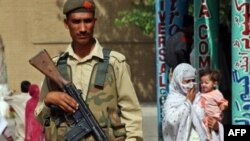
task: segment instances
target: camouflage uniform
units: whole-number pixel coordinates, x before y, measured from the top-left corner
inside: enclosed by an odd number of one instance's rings
[[[119,137],[125,131],[125,135],[126,141],[133,141],[142,140],[142,115],[139,103],[132,83],[130,77],[130,68],[126,62],[126,58],[121,54],[115,51],[111,51],[110,55],[108,71],[109,72],[106,76],[105,84],[103,90],[96,89],[93,85],[95,78],[95,73],[96,69],[94,69],[99,60],[103,58],[103,48],[96,39],[96,43],[95,46],[89,55],[81,59],[79,59],[72,49],[71,44],[66,51],[69,55],[67,63],[70,67],[73,74],[71,79],[77,88],[82,90],[82,96],[89,106],[99,123],[102,127],[106,127],[104,130],[110,134],[113,134],[116,138],[111,137],[110,141],[111,140],[125,140]],[[45,123],[44,117],[48,117],[50,113],[50,109],[45,106],[43,99],[49,90],[46,81],[43,82],[39,103],[36,108],[35,113],[41,123]],[[56,133],[55,128],[51,128],[51,132],[49,132],[54,134],[49,138],[53,141],[62,139],[56,137]],[[118,130],[111,129],[111,126],[118,129]],[[52,121],[51,126],[55,126]],[[124,130],[123,130],[122,126],[125,126]],[[59,58],[55,58],[55,62],[56,60]],[[86,140],[91,140],[90,138]],[[64,134],[64,130],[62,133]]]

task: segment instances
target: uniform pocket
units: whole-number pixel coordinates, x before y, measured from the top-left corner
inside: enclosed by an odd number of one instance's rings
[[[110,121],[112,132],[113,135],[117,141],[122,141],[123,138],[125,141],[126,135],[125,124],[123,123],[121,123],[120,114],[120,110],[118,109],[114,109],[108,108],[107,110],[108,114],[108,118]]]

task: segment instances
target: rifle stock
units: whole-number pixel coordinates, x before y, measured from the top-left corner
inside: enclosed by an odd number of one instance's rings
[[[79,105],[79,107],[76,111],[75,113],[70,114],[71,117],[74,121],[74,127],[68,132],[65,134],[66,141],[78,141],[88,134],[92,134],[97,141],[108,141],[108,139],[104,132],[101,128],[97,121],[85,102],[81,97],[81,92],[79,92],[76,88],[74,84],[65,80],[58,70],[56,66],[45,49],[39,52],[39,53],[29,60],[30,64],[32,65],[45,75],[55,82],[57,84],[67,93],[73,98],[76,100]]]
[[[56,83],[59,87],[63,89],[65,84],[70,83],[64,79],[61,75],[54,63],[51,59],[51,58],[46,50],[43,50],[29,60],[29,63],[37,69],[42,73],[48,77]]]

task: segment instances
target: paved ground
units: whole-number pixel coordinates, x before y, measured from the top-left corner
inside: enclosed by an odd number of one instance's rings
[[[157,125],[157,119],[156,117],[157,113],[156,104],[142,104],[143,120],[143,127],[144,137],[144,141],[157,141],[157,130],[158,132]],[[10,127],[10,128],[14,133],[14,123],[12,119],[8,119]],[[1,135],[0,137],[0,141],[5,141],[5,140]]]
[[[158,137],[157,131],[158,133],[157,124],[157,115],[156,117],[157,113],[156,104],[149,104],[151,105],[145,104],[147,105],[142,105],[143,119],[143,129],[144,137],[144,141],[157,141]]]

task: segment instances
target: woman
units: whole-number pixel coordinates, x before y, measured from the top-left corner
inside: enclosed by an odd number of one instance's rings
[[[26,104],[25,113],[25,141],[43,141],[45,140],[43,130],[43,126],[37,121],[35,116],[34,113],[35,108],[38,102],[39,94],[40,93],[39,86],[35,84],[31,84],[29,88],[29,93],[31,97],[32,98],[28,100]]]
[[[208,138],[207,134],[207,129],[202,121],[204,116],[204,112],[200,105],[200,94],[195,92],[195,75],[196,70],[190,65],[186,63],[180,63],[174,70],[172,79],[169,86],[169,93],[165,102],[164,107],[164,115],[163,124],[162,129],[163,127],[163,133],[164,141],[209,141],[207,140],[216,141],[223,141],[223,125],[211,117],[208,118],[208,126],[217,131],[213,134],[211,139]]]

